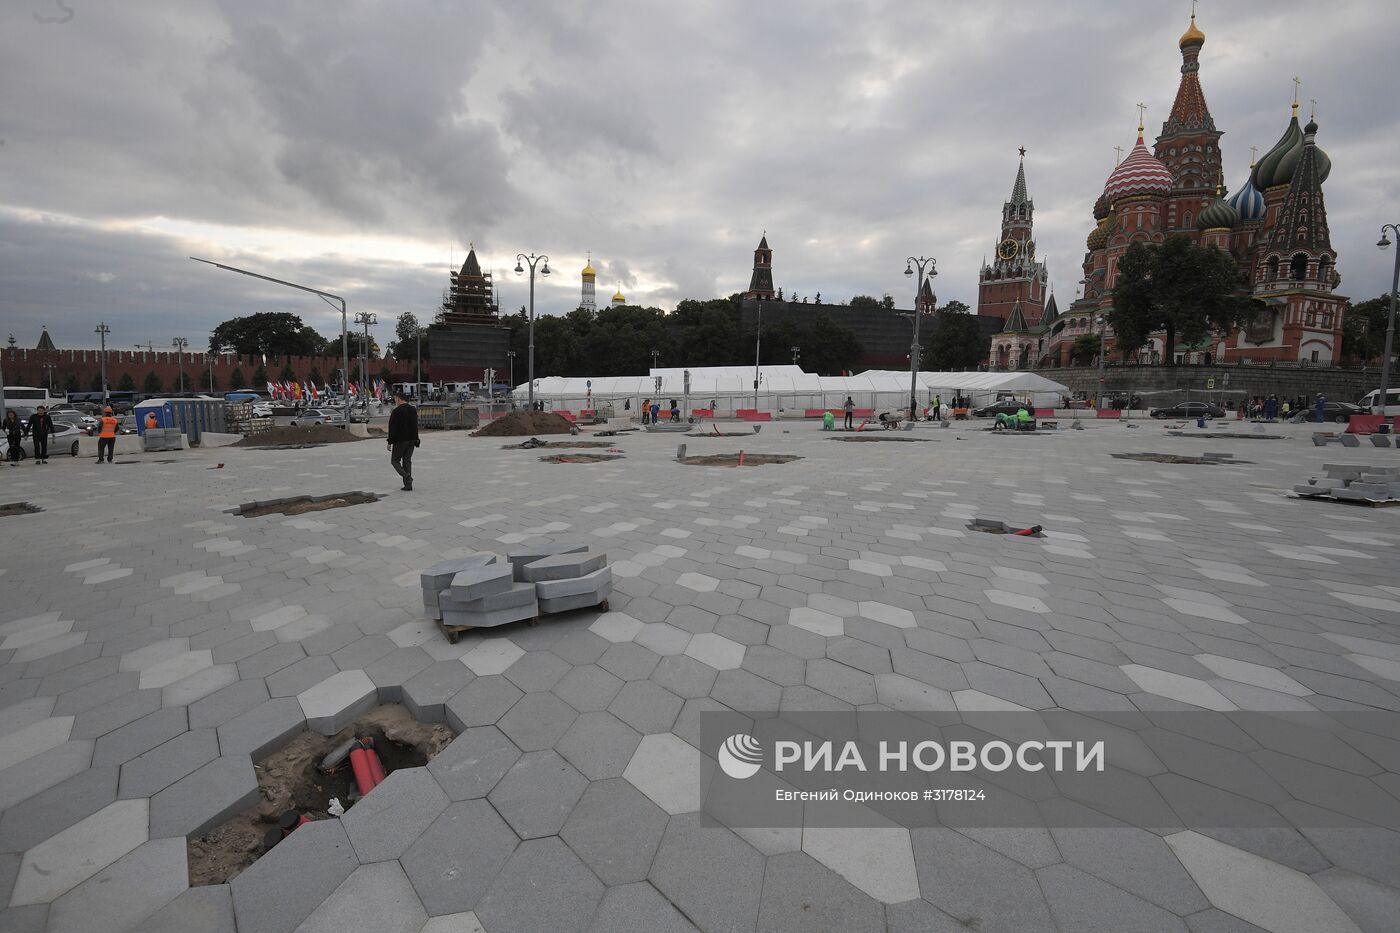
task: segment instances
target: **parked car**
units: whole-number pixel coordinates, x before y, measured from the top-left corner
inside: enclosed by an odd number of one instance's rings
[[[994,417],[999,414],[1015,415],[1023,408],[1033,414],[1033,408],[1023,401],[1012,399],[1002,399],[993,404],[973,410],[974,417]]]
[[[1195,401],[1187,401],[1172,406],[1150,410],[1150,416],[1154,418],[1194,419],[1202,417],[1209,418],[1220,418],[1225,416],[1225,410],[1219,407],[1205,402]]]
[[[76,426],[68,422],[62,422],[55,420],[55,433],[49,437],[48,451],[51,456],[66,454],[77,458],[79,451],[79,438],[83,432]],[[27,436],[22,439],[20,447],[20,459],[32,458],[34,454],[33,436]]]
[[[99,424],[99,418],[73,408],[65,408],[50,411],[49,413],[56,423],[62,421],[70,423],[84,430],[91,429]]]
[[[1343,424],[1347,424],[1352,414],[1368,414],[1368,409],[1356,404],[1337,401],[1325,401],[1322,421]],[[1302,421],[1313,422],[1318,422],[1315,403],[1299,412]]]
[[[133,435],[138,433],[138,425],[135,415],[130,414],[119,417],[118,426],[118,435]]]
[[[337,426],[343,426],[345,422],[344,412],[325,409],[313,409],[304,410],[292,418],[289,424],[293,426],[304,425],[318,425],[325,424]]]

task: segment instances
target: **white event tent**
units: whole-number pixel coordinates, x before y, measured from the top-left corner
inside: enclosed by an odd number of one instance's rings
[[[840,407],[849,395],[859,409],[896,410],[909,406],[910,373],[903,371],[872,370],[849,376],[821,376],[804,372],[798,365],[760,366],[757,409],[775,413]],[[535,397],[552,409],[575,410],[611,403],[619,414],[626,406],[635,412],[643,399],[660,399],[664,409],[673,397],[684,406],[686,369],[652,369],[648,375],[596,377],[543,377],[536,380]],[[919,372],[918,405],[927,406],[935,395],[948,402],[955,394],[970,399],[974,405],[986,404],[1003,396],[1029,397],[1036,407],[1058,407],[1061,396],[1071,394],[1067,386],[1030,372]],[[755,407],[754,366],[693,367],[689,372],[689,409],[706,408],[714,401],[720,415]],[[529,385],[524,382],[513,391],[517,400],[527,396]]]

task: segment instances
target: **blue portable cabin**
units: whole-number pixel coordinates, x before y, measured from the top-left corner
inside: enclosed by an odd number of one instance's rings
[[[205,398],[161,398],[151,399],[138,403],[134,409],[138,433],[144,437],[147,412],[155,412],[158,428],[175,429],[186,435],[191,446],[197,445],[203,431],[224,432],[226,424],[226,404],[223,399]]]

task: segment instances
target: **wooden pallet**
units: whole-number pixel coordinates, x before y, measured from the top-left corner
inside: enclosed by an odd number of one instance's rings
[[[462,633],[476,630],[475,626],[466,626],[450,625],[442,620],[436,620],[437,624],[444,634],[450,644],[456,644]],[[606,598],[599,603],[592,607],[580,607],[580,609],[595,609],[606,613],[610,608]],[[532,626],[539,624],[541,616],[537,615],[529,619],[519,620]]]

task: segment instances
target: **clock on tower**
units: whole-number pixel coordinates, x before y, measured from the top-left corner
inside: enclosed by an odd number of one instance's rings
[[[1008,261],[1014,258],[1018,251],[1018,245],[1014,239],[1006,238],[997,246],[997,254],[1000,259]]]

